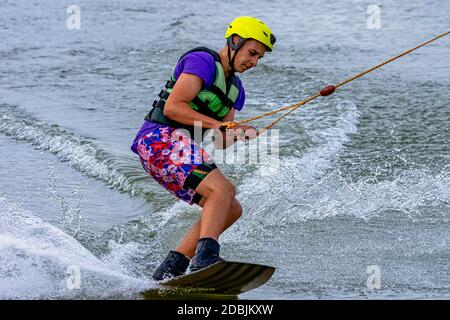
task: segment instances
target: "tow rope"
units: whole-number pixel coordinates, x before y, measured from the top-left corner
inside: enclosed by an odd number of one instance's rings
[[[340,82],[334,85],[328,85],[315,94],[302,101],[295,104],[284,107],[267,112],[260,115],[245,119],[241,121],[237,121],[228,123],[221,127],[221,129],[230,129],[242,124],[268,116],[285,110],[289,110],[288,112],[281,116],[276,120],[269,125],[258,131],[258,136],[272,127],[277,123],[294,111],[299,107],[304,105],[309,102],[312,101],[321,96],[326,96],[330,95],[338,88],[356,79],[381,67],[403,56],[440,38],[445,36],[450,33],[450,30],[445,32],[413,48],[403,52],[383,62],[360,73],[354,76]]]

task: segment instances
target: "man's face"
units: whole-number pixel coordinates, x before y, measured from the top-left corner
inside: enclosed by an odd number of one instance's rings
[[[266,51],[266,47],[261,43],[253,39],[248,39],[250,40],[245,41],[241,48],[239,49],[237,54],[235,58],[234,65],[236,72],[242,73],[256,66],[260,58],[262,58]]]

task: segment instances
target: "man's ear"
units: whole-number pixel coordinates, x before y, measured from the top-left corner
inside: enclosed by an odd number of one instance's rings
[[[233,35],[232,38],[233,44],[236,45],[239,43],[239,39],[240,40],[238,35]]]

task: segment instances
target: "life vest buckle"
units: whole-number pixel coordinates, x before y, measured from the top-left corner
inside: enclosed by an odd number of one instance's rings
[[[175,83],[175,82],[171,80],[167,80],[166,85],[165,83],[165,88],[173,88]]]

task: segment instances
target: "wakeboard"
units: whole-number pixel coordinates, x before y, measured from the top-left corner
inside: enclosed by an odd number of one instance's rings
[[[158,282],[158,287],[153,288],[142,293],[144,297],[151,298],[157,295],[161,297],[174,297],[179,296],[180,298],[194,295],[207,297],[212,295],[223,296],[229,295],[234,296],[256,288],[267,282],[272,276],[275,271],[274,267],[264,265],[229,261],[220,261],[200,270]]]

